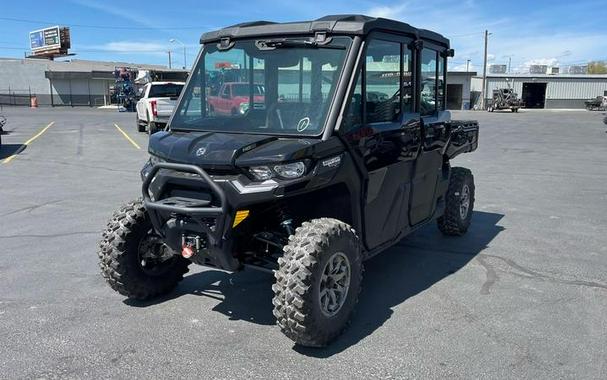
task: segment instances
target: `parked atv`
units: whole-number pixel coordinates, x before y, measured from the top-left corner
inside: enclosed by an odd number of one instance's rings
[[[487,108],[488,112],[493,112],[496,110],[502,110],[507,109],[513,112],[518,112],[518,110],[524,106],[523,102],[514,91],[510,88],[501,88],[493,91],[492,99],[490,100]]]
[[[585,105],[585,108],[590,111],[603,111],[607,110],[607,96],[597,96],[596,98],[584,101]]]
[[[446,37],[393,20],[362,16],[329,16],[310,22],[289,23],[251,22],[203,34],[201,40],[203,47],[166,130],[149,137],[150,160],[142,168],[142,198],[127,204],[113,215],[103,235],[99,253],[103,275],[113,289],[130,298],[146,299],[170,292],[182,278],[191,262],[235,272],[249,267],[275,274],[273,312],[282,331],[300,346],[325,346],[339,336],[348,324],[360,293],[364,261],[394,244],[413,231],[434,220],[445,235],[463,235],[469,227],[473,213],[475,187],[471,170],[451,167],[453,157],[477,149],[479,127],[475,121],[452,121],[445,107],[447,57],[454,56]],[[237,113],[209,112],[210,78],[222,78],[248,86]]]

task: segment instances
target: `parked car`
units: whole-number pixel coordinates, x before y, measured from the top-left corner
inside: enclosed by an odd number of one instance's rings
[[[178,98],[184,86],[184,82],[152,82],[147,84],[140,90],[141,96],[136,105],[137,117],[137,127],[139,132],[144,132],[147,130],[150,135],[165,127],[175,107]]]
[[[263,104],[264,100],[264,86],[260,84],[255,84],[251,87],[249,83],[241,82],[227,82],[221,85],[216,95],[209,95],[207,99],[209,111],[210,115],[236,115],[243,114],[248,110],[249,104],[250,91],[253,91],[254,105]]]

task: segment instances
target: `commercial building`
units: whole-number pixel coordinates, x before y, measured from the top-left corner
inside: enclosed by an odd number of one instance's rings
[[[502,88],[511,88],[521,97],[527,108],[568,109],[585,108],[584,101],[599,96],[607,95],[607,75],[603,74],[491,74],[487,76],[486,85],[487,90],[485,98],[489,101],[494,90]],[[472,93],[478,98],[482,90],[482,77],[474,77],[472,81]],[[480,107],[480,99],[473,104]]]
[[[0,104],[11,105],[30,105],[31,98],[35,96],[39,106],[88,106],[92,107],[112,104],[116,102],[114,95],[115,73],[116,68],[127,67],[133,70],[148,72],[152,78],[159,80],[184,80],[187,76],[188,70],[170,69],[165,66],[119,62],[93,61],[83,60],[55,61],[40,59],[30,59],[0,58]],[[458,72],[454,71],[447,74],[447,108],[454,110],[467,109],[471,108],[471,80],[477,72]]]
[[[35,97],[40,106],[99,106],[108,105],[115,102],[114,93],[115,76],[114,71],[120,67],[127,67],[131,70],[148,73],[153,78],[160,80],[184,80],[188,74],[186,70],[169,69],[165,66],[159,65],[135,64],[131,63],[78,60],[62,61],[54,61],[42,59],[26,59],[0,58],[0,104],[17,105],[30,105],[30,97]]]
[[[471,72],[449,71],[447,75],[447,102],[446,100],[447,109],[454,110],[467,110],[471,108],[472,101],[471,100],[471,79],[478,74],[475,72]]]

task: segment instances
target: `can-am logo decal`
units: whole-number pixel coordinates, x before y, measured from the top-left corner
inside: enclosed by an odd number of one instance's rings
[[[296,128],[298,132],[302,132],[306,129],[307,129],[310,124],[310,119],[309,117],[305,117],[300,120],[299,121]]]
[[[206,147],[201,147],[197,149],[196,154],[197,157],[203,156],[206,152],[207,151]]]

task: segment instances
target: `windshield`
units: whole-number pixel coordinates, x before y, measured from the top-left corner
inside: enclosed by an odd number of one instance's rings
[[[147,96],[151,98],[156,97],[178,97],[183,89],[183,84],[174,84],[170,83],[168,84],[160,84],[152,85],[149,92],[149,96]]]
[[[219,50],[216,44],[205,45],[201,56],[193,70],[192,75],[171,123],[171,129],[180,129],[210,131],[296,135],[317,135],[322,131],[351,40],[347,37],[334,37],[327,45],[317,45],[302,37],[276,43],[275,40],[238,40],[229,50]]]

